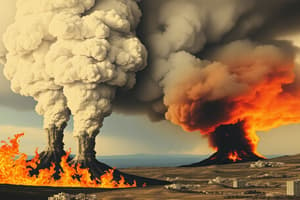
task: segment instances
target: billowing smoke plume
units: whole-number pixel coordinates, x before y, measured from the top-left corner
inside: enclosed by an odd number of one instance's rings
[[[7,78],[11,81],[13,90],[23,95],[34,97],[38,101],[37,111],[45,117],[45,127],[53,125],[59,126],[68,120],[69,108],[74,116],[74,135],[95,134],[102,125],[103,119],[112,112],[112,103],[117,87],[132,88],[135,84],[135,73],[146,66],[147,53],[145,48],[135,35],[135,30],[140,18],[141,13],[135,1],[131,0],[103,0],[95,2],[94,0],[42,0],[18,0],[16,22],[9,27],[4,37],[4,42],[8,51],[5,72]]]
[[[227,125],[235,127],[242,122],[244,130],[238,136],[248,143],[245,148],[250,148],[255,154],[258,138],[254,131],[261,130],[266,130],[285,124],[300,122],[300,113],[293,110],[296,106],[300,106],[297,100],[299,96],[299,88],[295,82],[295,64],[294,60],[295,52],[294,48],[289,44],[265,38],[267,34],[260,33],[260,28],[269,25],[270,20],[281,17],[280,9],[286,10],[296,5],[297,1],[276,1],[271,5],[266,1],[250,1],[230,0],[223,4],[216,0],[209,1],[195,0],[184,1],[180,0],[168,0],[164,1],[147,1],[143,2],[144,13],[145,17],[140,35],[144,38],[149,50],[150,61],[148,67],[138,80],[138,86],[136,91],[137,98],[142,101],[151,103],[154,111],[161,113],[165,118],[189,131],[199,130],[200,132],[209,136],[211,146],[217,149],[220,147],[217,142],[223,135],[213,133],[217,130],[228,130],[219,128]],[[224,149],[236,149],[231,146]]]
[[[50,47],[51,43],[55,41],[54,37],[47,40],[42,39],[47,36],[46,30],[43,30],[46,25],[42,23],[41,18],[37,18],[32,15],[21,15],[21,9],[18,9],[16,20],[14,24],[10,26],[4,36],[4,44],[9,52],[6,57],[7,62],[5,63],[4,73],[7,79],[11,80],[11,87],[13,91],[22,95],[33,97],[37,102],[36,109],[37,113],[44,116],[44,128],[48,129],[54,127],[60,128],[63,124],[67,122],[69,118],[69,109],[67,108],[66,99],[63,93],[63,88],[55,83],[53,79],[46,73],[45,57]],[[20,8],[21,1],[20,0],[18,8]]]
[[[188,54],[183,52],[172,54],[166,63],[173,69],[164,78],[162,82],[165,95],[164,102],[168,107],[167,118],[177,124],[182,124],[186,129],[190,130],[201,129],[211,133],[217,125],[236,122],[240,119],[244,119],[249,117],[254,118],[257,110],[266,110],[268,103],[279,94],[282,92],[282,85],[292,83],[294,76],[292,69],[294,67],[292,59],[289,55],[277,48],[270,45],[258,46],[248,41],[236,41],[218,50],[214,62],[203,61]],[[277,118],[279,116],[270,115],[269,117]],[[253,113],[248,112],[253,109]]]
[[[180,51],[193,55],[201,51],[207,43],[217,42],[228,32],[232,29],[241,15],[251,8],[253,4],[251,1],[243,2],[236,0],[231,0],[222,6],[216,6],[220,3],[217,1],[202,1],[192,0],[188,1],[178,0],[169,0],[165,1],[153,1],[156,3],[145,2],[145,7],[153,7],[146,17],[144,30],[148,47],[150,51],[151,61],[147,74],[151,76],[145,76],[140,88],[149,88],[151,92],[140,92],[139,97],[141,100],[148,101],[159,99],[164,96],[164,87],[161,83],[167,73],[173,70],[168,65],[165,65],[170,57],[176,57],[176,53]]]
[[[218,126],[229,124],[235,124],[241,121],[245,121],[248,129],[248,140],[256,146],[258,139],[252,129],[257,130],[267,130],[274,127],[282,123],[291,123],[300,119],[300,113],[294,111],[292,115],[282,116],[282,113],[292,112],[294,105],[297,101],[297,98],[286,103],[289,99],[283,88],[284,86],[293,82],[294,78],[293,66],[294,68],[293,58],[283,51],[271,45],[257,45],[247,41],[237,41],[219,49],[216,54],[214,62],[203,61],[183,52],[179,52],[170,57],[167,62],[173,70],[166,75],[162,82],[164,86],[164,102],[168,109],[166,113],[166,118],[176,124],[180,125],[185,129],[190,131],[195,130],[201,130],[202,133],[212,133]]]
[[[134,86],[135,82],[135,72],[144,68],[146,59],[146,51],[144,47],[135,36],[134,33],[138,19],[141,14],[136,4],[131,1],[99,1],[95,8],[88,14],[82,17],[69,13],[62,13],[54,17],[50,25],[50,32],[59,39],[51,48],[46,58],[46,65],[47,71],[55,80],[58,84],[64,86],[64,93],[67,98],[69,106],[74,116],[74,131],[76,135],[86,133],[93,134],[102,124],[103,118],[111,113],[112,107],[111,102],[115,94],[116,87],[123,87],[130,88]],[[120,7],[115,7],[116,3]],[[127,7],[126,3],[130,4]]]

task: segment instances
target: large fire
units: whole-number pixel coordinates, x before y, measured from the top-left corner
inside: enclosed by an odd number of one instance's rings
[[[83,169],[79,167],[70,166],[67,162],[67,159],[70,153],[69,151],[67,155],[63,156],[60,164],[62,169],[60,173],[60,179],[56,180],[52,177],[55,172],[55,168],[54,164],[48,169],[43,169],[39,170],[39,175],[30,176],[30,170],[36,168],[39,161],[39,157],[37,153],[35,157],[31,161],[27,162],[27,155],[19,152],[19,138],[25,134],[16,134],[13,139],[9,139],[9,142],[1,141],[0,152],[0,184],[30,185],[33,186],[44,186],[67,187],[86,187],[109,188],[123,188],[136,187],[136,181],[132,185],[125,182],[125,178],[121,176],[121,180],[115,181],[113,176],[114,170],[112,169],[108,171],[102,176],[97,180],[92,180],[88,169]]]

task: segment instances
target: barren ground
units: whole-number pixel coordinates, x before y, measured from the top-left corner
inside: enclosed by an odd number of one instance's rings
[[[294,156],[286,156],[269,160],[273,162],[284,162],[285,166],[278,168],[249,168],[250,163],[232,164],[215,166],[188,168],[141,168],[121,169],[125,172],[143,176],[165,180],[167,177],[175,179],[174,183],[185,184],[195,184],[200,185],[198,190],[194,192],[187,192],[171,191],[166,189],[162,186],[139,189],[133,189],[118,191],[101,192],[97,194],[97,198],[105,200],[116,200],[120,199],[127,200],[135,199],[142,200],[170,199],[175,200],[187,199],[188,200],[197,200],[240,199],[300,199],[300,197],[296,198],[286,197],[286,181],[291,180],[300,179],[300,155]],[[226,183],[223,185],[214,184],[212,185],[208,184],[209,179],[213,179],[218,176],[225,178],[235,178],[244,179],[249,183],[260,184],[262,186],[249,188],[234,189],[230,187],[226,187],[226,185],[230,186],[231,182]],[[263,174],[271,174],[271,177],[259,178],[253,178]],[[272,176],[281,176],[283,177],[272,178]],[[266,182],[271,187],[265,187]],[[200,194],[204,191],[209,194]],[[252,178],[246,178],[250,175]],[[263,192],[260,195],[259,192]]]
[[[185,199],[189,200],[194,199],[208,200],[231,199],[300,199],[300,197],[294,198],[285,196],[286,192],[286,181],[291,180],[300,179],[300,155],[294,156],[286,156],[269,160],[268,161],[285,163],[284,167],[274,168],[249,168],[250,163],[230,164],[225,165],[201,167],[187,168],[137,168],[121,169],[121,171],[132,174],[152,178],[164,180],[168,179],[177,184],[183,184],[196,185],[197,189],[193,191],[178,191],[168,190],[163,186],[158,186],[141,188],[116,190],[103,190],[96,193],[98,200],[130,200],[134,199],[141,200],[158,200],[162,199],[178,200]],[[11,200],[15,199],[22,200],[26,199],[25,196],[31,195],[30,200],[38,199],[39,200],[47,199],[44,194],[40,193],[38,189],[33,190],[20,187],[17,189],[2,185],[0,188],[0,200]],[[235,189],[231,187],[233,178],[243,179],[248,183],[257,186]],[[222,184],[208,184],[208,181],[218,176],[224,178],[225,182]],[[70,193],[85,192],[85,191],[79,191],[71,188]],[[16,196],[14,197],[5,198],[5,196],[13,194]],[[96,191],[88,191],[93,194]],[[267,175],[267,177],[262,177],[262,175]],[[59,188],[56,193],[60,193]],[[31,191],[28,195],[28,190]]]

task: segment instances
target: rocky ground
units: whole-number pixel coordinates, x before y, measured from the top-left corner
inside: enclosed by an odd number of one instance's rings
[[[88,190],[89,193],[96,195],[96,199],[107,200],[130,200],[134,199],[141,200],[152,200],[161,199],[180,200],[185,199],[189,200],[194,199],[208,200],[231,199],[300,199],[300,197],[296,198],[286,196],[286,181],[300,179],[300,155],[294,156],[286,156],[269,160],[264,163],[244,163],[202,167],[184,168],[138,168],[120,169],[124,172],[141,176],[169,181],[173,183],[172,185],[129,189],[115,190]],[[45,194],[41,194],[39,189],[35,190],[29,188],[22,190],[21,186],[17,189],[9,186],[0,186],[0,196],[6,195],[10,188],[13,194],[19,193],[18,197],[8,199],[24,199],[25,195],[23,193],[30,191],[31,196],[30,200],[37,199],[41,200],[46,199]],[[234,179],[241,181],[241,187],[237,188],[232,188]],[[86,191],[84,190],[76,191],[76,189],[63,191],[68,193],[81,193]],[[62,191],[56,188],[58,194]],[[50,190],[53,194],[53,189]]]

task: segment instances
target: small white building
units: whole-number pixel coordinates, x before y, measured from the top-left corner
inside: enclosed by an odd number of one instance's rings
[[[235,179],[234,178],[232,187],[235,188],[242,188],[246,187],[246,181],[244,180]]]
[[[53,196],[54,197],[49,197],[48,200],[71,200],[71,196],[68,194],[64,193],[60,193]]]
[[[286,190],[288,196],[300,196],[300,180],[295,180],[291,181],[287,181]]]

